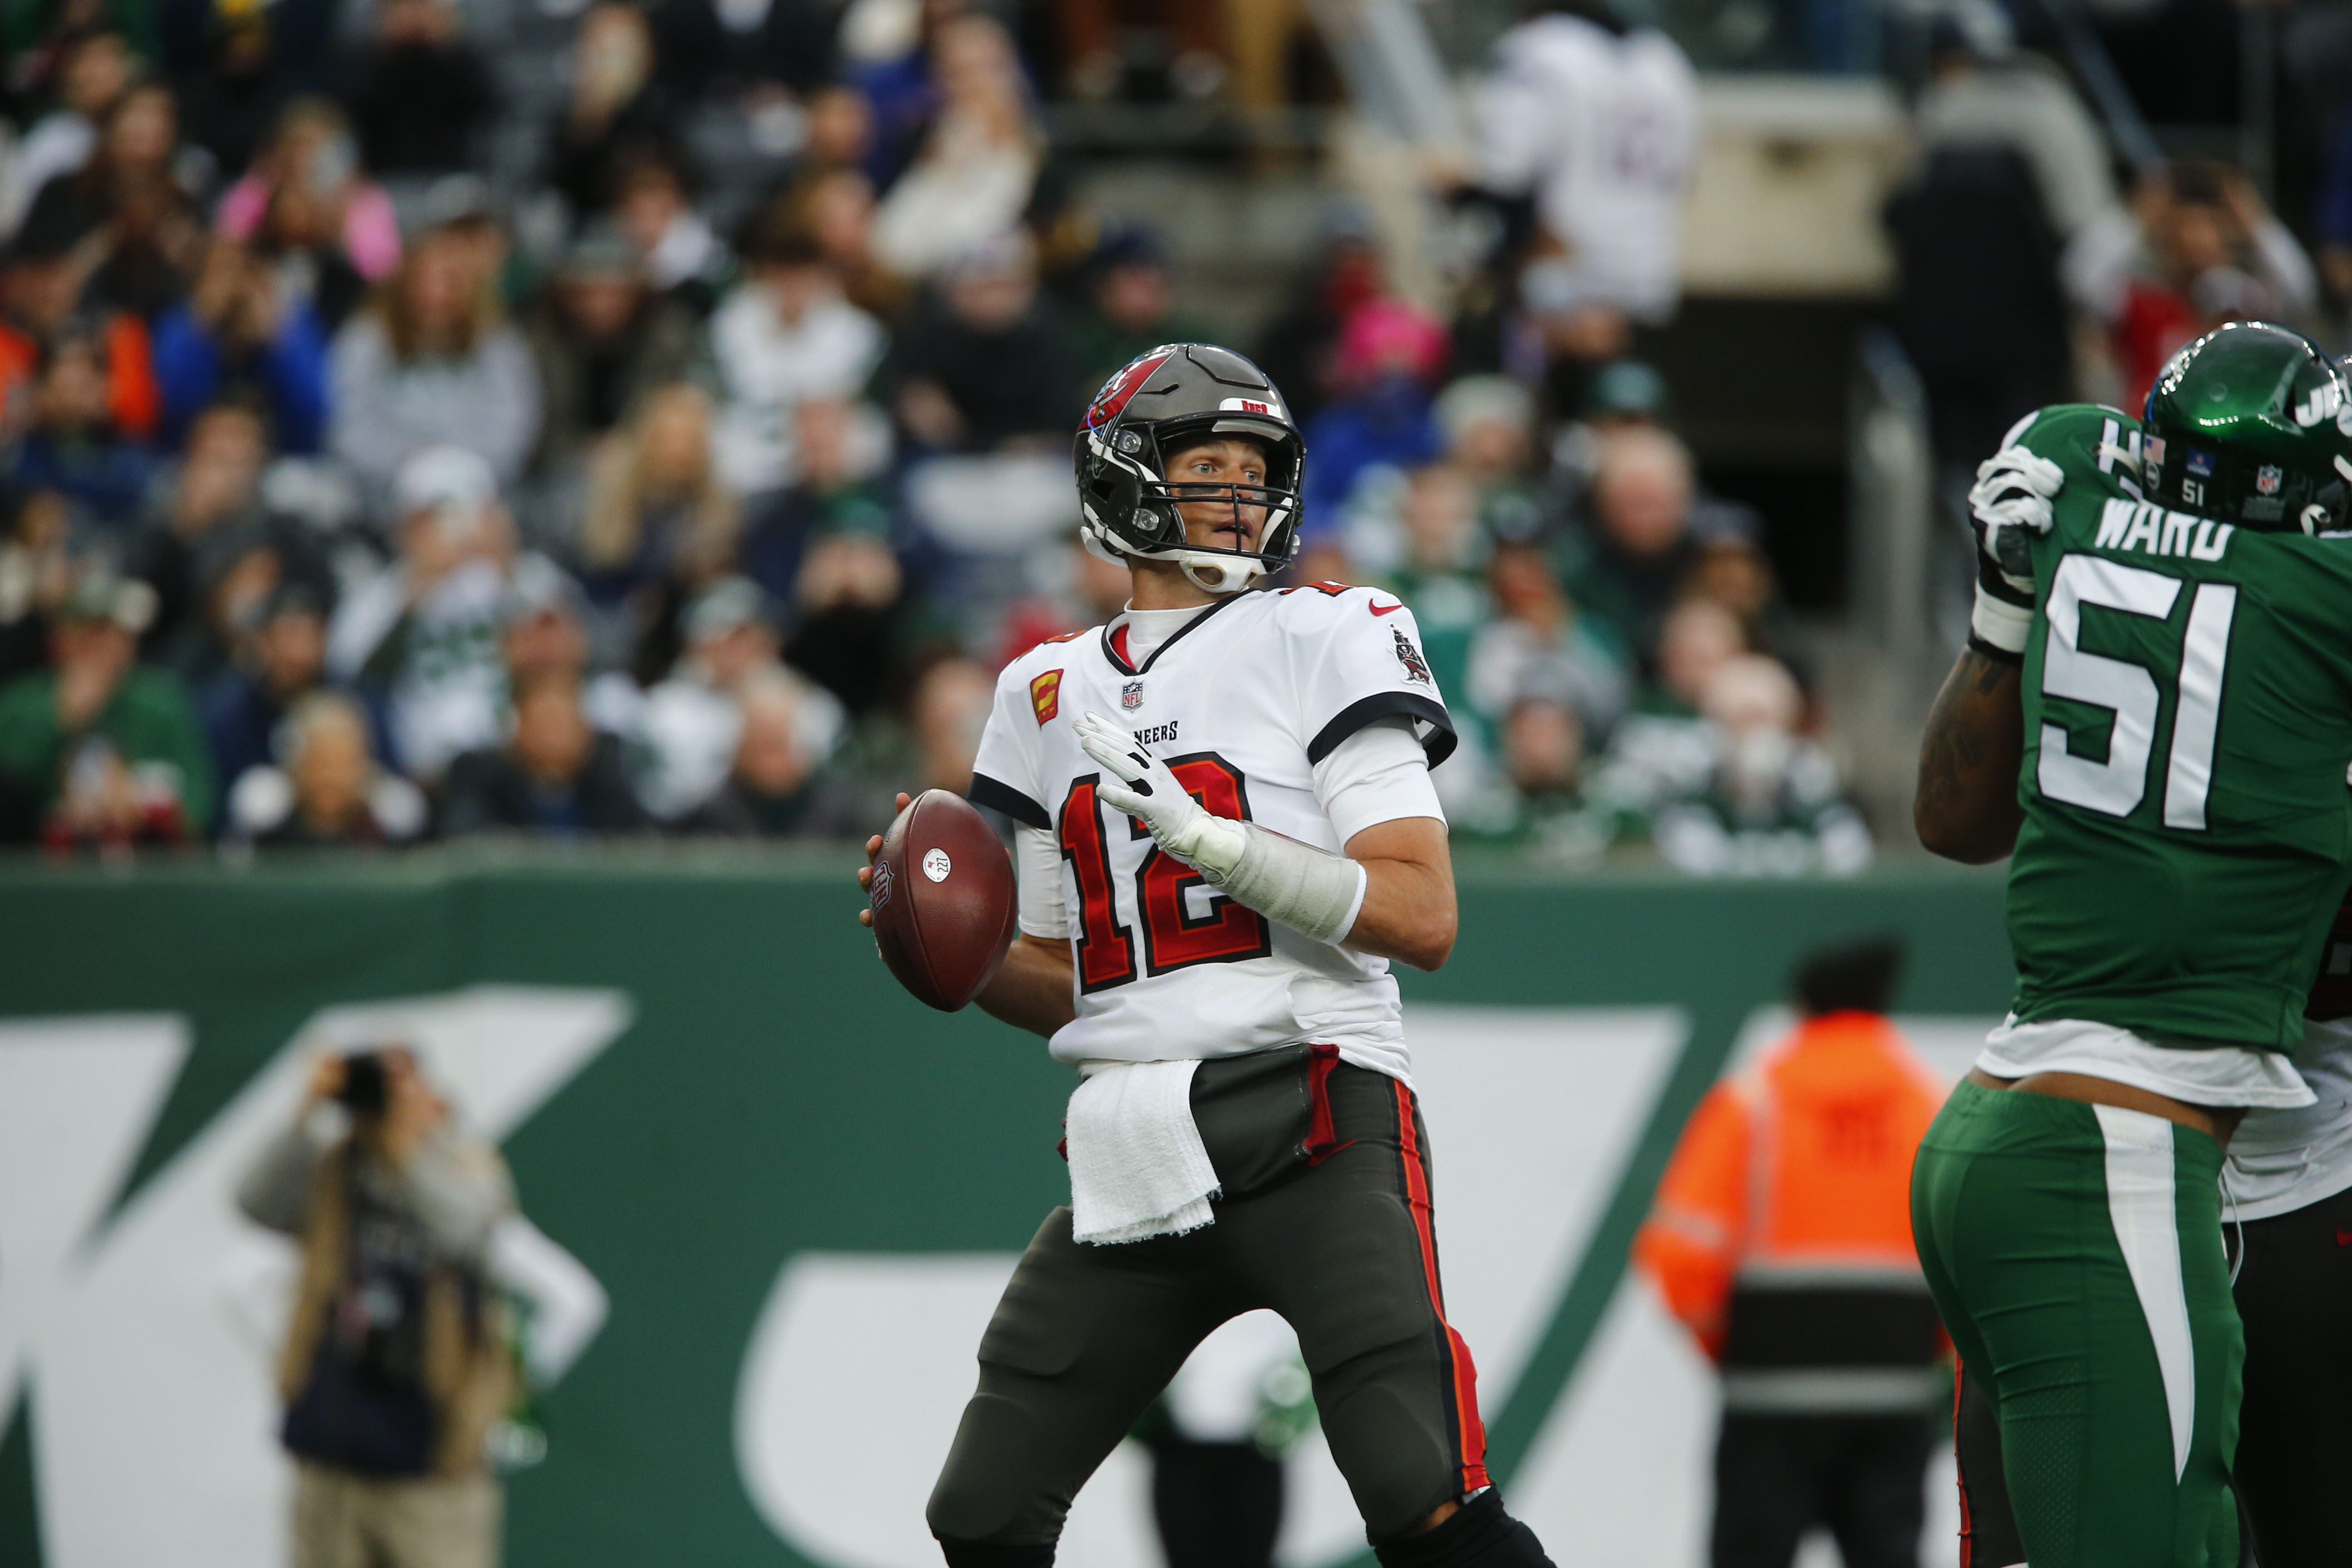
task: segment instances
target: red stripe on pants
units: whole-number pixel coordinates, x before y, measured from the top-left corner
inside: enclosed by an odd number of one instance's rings
[[[1959,1568],[1973,1568],[1974,1556],[1971,1506],[1965,1474],[1956,1467],[1956,1484],[1960,1513],[1959,1547]],[[1964,1369],[1958,1365],[1956,1357],[1952,1419],[1956,1457],[1958,1453],[1960,1412]]]
[[[1433,1205],[1416,1130],[1412,1094],[1402,1082],[1391,1080],[1398,1108],[1400,1142],[1409,1207],[1420,1248],[1430,1301],[1443,1335],[1451,1384],[1450,1391],[1464,1495],[1491,1485],[1484,1460],[1485,1435],[1476,1402],[1475,1365],[1466,1344],[1444,1319],[1434,1234]]]
[[[1309,1166],[1316,1165],[1343,1146],[1337,1142],[1335,1121],[1328,1093],[1328,1078],[1339,1063],[1339,1047],[1328,1044],[1310,1045],[1309,1088],[1310,1111],[1308,1129],[1304,1146]]]

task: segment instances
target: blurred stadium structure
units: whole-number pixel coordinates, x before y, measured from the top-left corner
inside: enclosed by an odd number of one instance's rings
[[[1125,585],[1075,549],[1066,440],[1088,389],[1163,337],[1207,335],[1255,354],[1310,419],[1310,577],[1377,582],[1410,601],[1469,746],[1441,774],[1465,879],[1464,942],[1449,969],[1407,982],[1449,1193],[1447,1266],[1522,1513],[1610,1561],[1685,1568],[1699,1557],[1706,1377],[1622,1261],[1680,1120],[1727,1058],[1763,1037],[1788,958],[1809,940],[1895,924],[1923,957],[1904,1007],[1941,1071],[2007,996],[1994,883],[1920,868],[1907,809],[1920,716],[1966,620],[1965,475],[2020,413],[2069,395],[2130,404],[2169,347],[2234,315],[2293,321],[2342,349],[2352,280],[2352,28],[2337,5],[2195,0],[1621,0],[1639,61],[1583,39],[1575,128],[1513,122],[1507,88],[1529,64],[1517,0],[168,0],[23,6],[0,37],[0,839],[24,858],[0,893],[0,1568],[268,1562],[283,1523],[268,1377],[289,1264],[234,1216],[233,1171],[291,1104],[299,1048],[389,1015],[508,1154],[538,1223],[611,1294],[612,1319],[543,1406],[548,1458],[510,1487],[513,1562],[925,1563],[919,1500],[967,1382],[973,1322],[1063,1175],[1050,1154],[1061,1077],[1005,1030],[920,1012],[858,951],[845,866],[898,787],[962,787],[992,673],[1021,649],[1115,612]],[[1597,145],[1654,187],[1646,260],[1600,282],[1559,227],[1594,200],[1569,166]],[[1063,1560],[1078,1568],[1153,1563],[1139,1458],[1124,1450],[1082,1505]],[[1342,1490],[1306,1445],[1283,1561],[1337,1563],[1359,1550]],[[1748,654],[1790,677],[1737,713],[1721,671]],[[887,1110],[869,1092],[877,1051],[922,1088]]]
[[[913,1003],[866,951],[834,869],[701,868],[609,867],[154,873],[66,885],[41,872],[1,879],[0,1241],[15,1262],[0,1303],[0,1561],[85,1568],[164,1558],[197,1568],[281,1561],[289,1469],[277,1447],[270,1367],[285,1317],[293,1247],[238,1216],[238,1173],[291,1117],[312,1051],[405,1037],[471,1126],[500,1142],[535,1224],[597,1278],[611,1314],[538,1405],[544,1461],[509,1476],[509,1561],[597,1565],[668,1557],[856,1568],[935,1562],[920,1508],[971,1382],[971,1347],[1018,1250],[1067,1184],[1055,1152],[1066,1075],[995,1023]],[[1784,1033],[1787,966],[1811,944],[1853,930],[1895,930],[1935,958],[1906,989],[1902,1026],[1941,1074],[1957,1075],[2001,1005],[2009,980],[1996,885],[1973,876],[1706,887],[1613,878],[1572,884],[1492,875],[1465,883],[1465,940],[1454,964],[1407,986],[1416,1070],[1444,1165],[1447,1299],[1477,1351],[1494,1458],[1518,1512],[1612,1562],[1680,1568],[1702,1559],[1714,1375],[1626,1258],[1683,1119],[1717,1073]],[[1076,1568],[1147,1568],[1155,1562],[1142,1453],[1130,1445],[1086,1492],[1062,1553]],[[1310,1433],[1293,1459],[1281,1561],[1301,1566],[1357,1561],[1363,1539],[1344,1487]],[[1953,1502],[1935,1489],[1930,1550],[1950,1548]],[[877,1058],[910,1090],[877,1096]],[[139,1478],[141,1507],[121,1506],[123,1477]]]

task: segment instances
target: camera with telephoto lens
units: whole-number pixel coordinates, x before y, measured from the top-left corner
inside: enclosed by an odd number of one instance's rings
[[[384,1059],[381,1052],[372,1049],[348,1054],[344,1058],[344,1071],[341,1084],[334,1098],[355,1117],[366,1118],[380,1117],[386,1110],[388,1088]]]

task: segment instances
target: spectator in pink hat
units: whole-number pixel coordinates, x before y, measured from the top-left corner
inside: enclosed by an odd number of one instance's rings
[[[335,253],[362,279],[372,283],[382,279],[397,266],[402,252],[398,222],[389,197],[360,167],[356,140],[341,108],[328,99],[312,97],[294,100],[281,113],[271,141],[253,167],[225,192],[214,219],[221,234],[246,243],[273,237],[263,233],[274,204],[282,199],[303,206],[299,227],[306,236],[314,230],[332,237]]]
[[[1433,394],[1445,368],[1449,343],[1443,324],[1422,310],[1394,299],[1376,299],[1356,308],[1342,327],[1334,355],[1333,380],[1337,395],[1305,428],[1307,447],[1312,455],[1306,484],[1304,531],[1310,541],[1337,528],[1355,489],[1371,469],[1410,469],[1439,458],[1444,444],[1433,412]]]

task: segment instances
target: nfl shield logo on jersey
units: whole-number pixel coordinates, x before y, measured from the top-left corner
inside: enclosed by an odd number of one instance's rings
[[[1121,704],[1123,710],[1130,711],[1139,709],[1143,700],[1143,682],[1139,679],[1124,682],[1121,689]]]
[[[2264,465],[2258,468],[2255,479],[2255,488],[2258,494],[2264,496],[2275,495],[2280,491],[2283,477],[2282,467],[2274,465]]]

